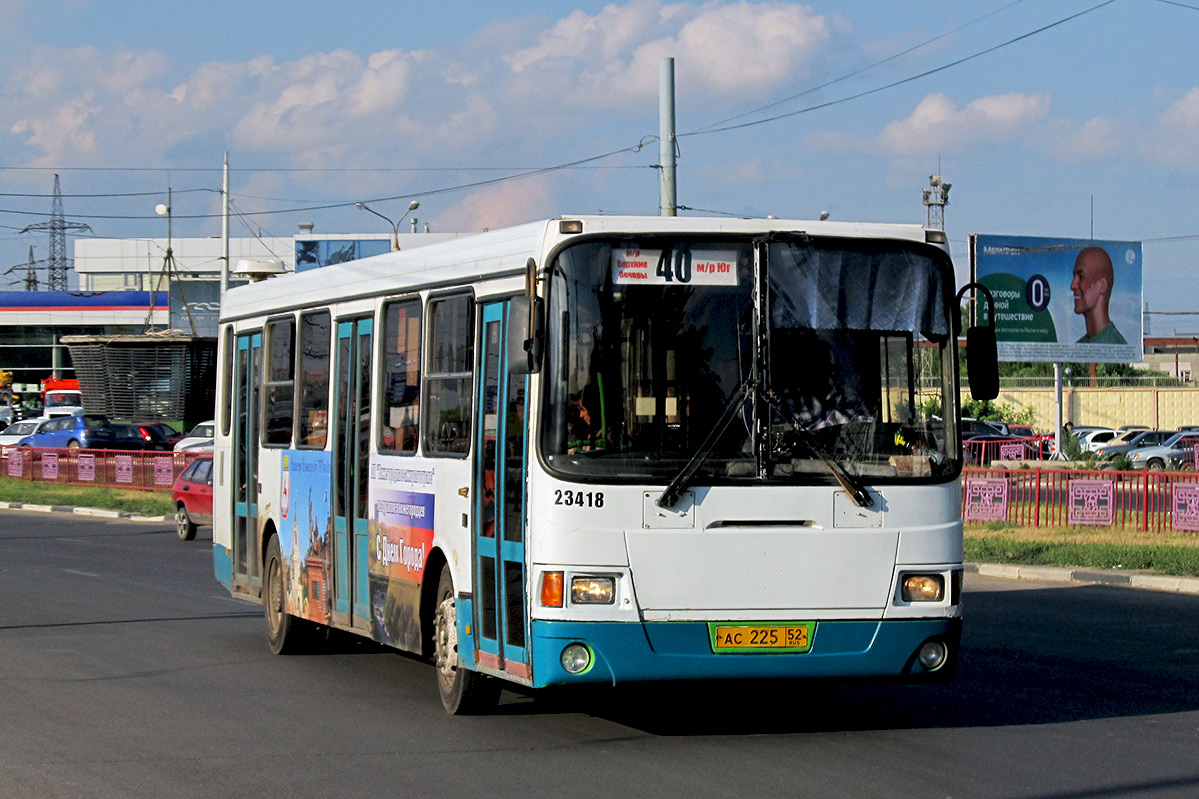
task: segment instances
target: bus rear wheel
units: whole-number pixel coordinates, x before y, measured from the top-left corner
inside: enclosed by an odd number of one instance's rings
[[[264,567],[265,578],[263,592],[264,610],[267,632],[268,644],[272,653],[279,655],[296,654],[306,650],[309,644],[307,622],[291,615],[287,609],[285,581],[282,558],[277,536],[272,536],[268,544]]]
[[[467,715],[483,712],[497,705],[501,689],[499,683],[494,679],[462,667],[459,662],[458,645],[458,630],[454,589],[448,564],[442,566],[437,592],[433,624],[434,646],[434,657],[440,698],[446,711],[455,715]]]

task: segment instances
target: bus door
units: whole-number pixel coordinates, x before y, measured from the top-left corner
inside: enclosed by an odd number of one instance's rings
[[[337,323],[337,370],[332,417],[333,463],[332,471],[333,561],[333,610],[335,621],[360,627],[369,621],[368,548],[368,491],[372,388],[371,383],[371,363],[373,323],[369,317]]]
[[[516,676],[529,677],[526,636],[528,609],[525,573],[524,518],[526,462],[525,415],[526,375],[509,375],[505,354],[508,302],[484,304],[479,388],[476,400],[480,421],[476,426],[474,490],[475,608],[479,663],[504,670]]]
[[[237,336],[234,382],[233,469],[234,506],[232,535],[233,539],[233,586],[248,589],[260,586],[260,550],[257,543],[259,477],[258,466],[258,442],[262,333],[256,332]]]

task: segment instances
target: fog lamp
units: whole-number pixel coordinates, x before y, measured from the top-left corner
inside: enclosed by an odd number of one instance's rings
[[[562,650],[560,660],[562,667],[569,673],[575,675],[585,673],[592,665],[592,655],[589,647],[581,643],[571,643]]]
[[[938,574],[923,575],[915,574],[905,576],[902,581],[901,596],[903,600],[909,602],[940,601],[944,594],[944,585],[942,575]]]
[[[615,588],[614,579],[610,577],[572,577],[571,584],[571,604],[613,604],[615,599]]]
[[[923,668],[928,671],[934,671],[943,666],[947,659],[948,653],[946,646],[942,641],[926,641],[921,647],[918,653],[918,661]]]

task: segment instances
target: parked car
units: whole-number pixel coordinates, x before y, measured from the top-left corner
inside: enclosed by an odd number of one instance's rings
[[[1108,428],[1099,428],[1087,431],[1078,436],[1080,445],[1084,451],[1096,451],[1102,445],[1109,443],[1114,439],[1122,435],[1121,431]]]
[[[1125,454],[1137,449],[1159,446],[1179,431],[1172,430],[1157,431],[1153,430],[1129,430],[1125,435],[1099,447],[1095,451],[1100,458],[1111,458],[1119,454]]]
[[[44,424],[50,420],[45,418],[18,421],[11,424],[0,433],[0,446],[15,446],[21,444],[22,440],[39,431]]]
[[[135,422],[128,425],[139,435],[143,442],[142,449],[167,451],[172,450],[177,442],[184,436],[165,423],[159,422]]]
[[[148,423],[142,424],[135,423],[131,424],[115,424],[116,436],[116,442],[114,448],[132,450],[169,451],[173,450],[173,443],[165,432],[159,427],[159,423]],[[161,425],[168,430],[172,430],[169,426]]]
[[[1038,435],[1030,425],[1016,424],[1007,424],[1007,433],[1010,435],[1023,438],[1032,438]]]
[[[195,538],[197,525],[202,524],[208,525],[212,523],[213,504],[212,487],[212,457],[199,457],[189,465],[175,480],[172,487],[172,499],[176,509],[176,529],[180,540],[191,540]]]
[[[998,435],[1006,435],[1005,431],[996,426],[996,424],[968,417],[963,417],[962,422],[962,436],[963,440],[976,436],[983,435],[991,436]]]
[[[1186,462],[1193,463],[1195,442],[1199,442],[1199,436],[1194,432],[1180,431],[1166,440],[1161,445],[1140,447],[1127,453],[1134,469],[1147,469],[1153,471],[1160,471],[1172,466],[1177,467]]]
[[[20,446],[51,448],[88,448],[93,449],[114,448],[117,437],[116,426],[104,416],[95,414],[83,414],[58,417],[46,420],[38,430],[21,441]]]
[[[211,451],[214,445],[215,421],[211,420],[198,424],[173,446],[176,451],[206,450]]]

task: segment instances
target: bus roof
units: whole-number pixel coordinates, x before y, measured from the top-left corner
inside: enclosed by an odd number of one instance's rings
[[[775,231],[804,232],[814,236],[857,237],[927,242],[925,227],[918,224],[859,223],[832,221],[691,217],[579,215],[537,221],[511,227],[462,236],[448,240],[272,278],[229,290],[220,311],[223,322],[290,308],[317,307],[331,302],[490,279],[523,276],[528,257],[540,260],[552,246],[575,235],[559,233],[560,221],[579,221],[582,234],[640,235],[658,233],[751,234]]]

